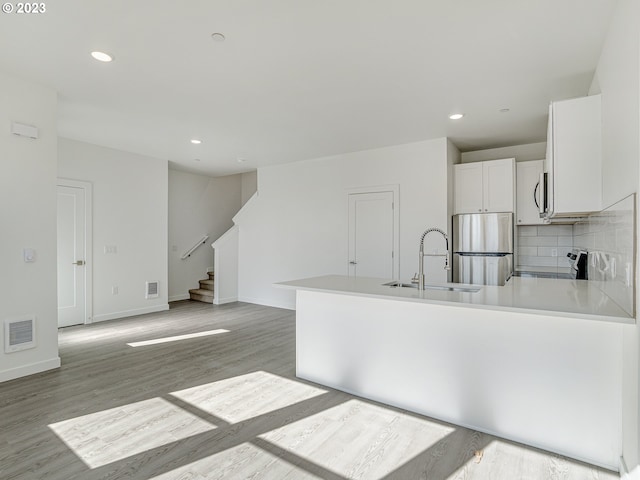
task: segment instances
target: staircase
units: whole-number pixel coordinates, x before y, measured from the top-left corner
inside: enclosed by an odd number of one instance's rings
[[[214,272],[208,272],[209,278],[204,280],[199,280],[200,287],[197,289],[190,289],[189,292],[191,300],[207,303],[213,304],[214,294]]]

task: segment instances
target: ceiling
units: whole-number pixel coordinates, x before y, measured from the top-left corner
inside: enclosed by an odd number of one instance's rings
[[[548,101],[587,95],[616,0],[191,0],[180,2],[150,0],[59,0],[46,3],[45,14],[0,14],[0,71],[50,86],[59,93],[58,127],[60,136],[169,160],[172,167],[210,175],[227,175],[270,165],[446,136],[463,151],[545,141]],[[115,55],[113,63],[98,63],[88,54],[95,49]],[[459,121],[449,120],[448,114],[460,111],[466,115]],[[224,33],[226,41],[214,42],[211,33]],[[192,137],[203,140],[201,145],[190,144]]]

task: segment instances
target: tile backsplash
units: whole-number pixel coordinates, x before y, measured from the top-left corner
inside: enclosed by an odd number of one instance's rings
[[[592,215],[573,226],[574,245],[589,252],[588,259],[588,275],[589,281],[593,282],[621,307],[631,315],[635,315],[635,290],[634,286],[635,278],[635,210],[636,200],[633,194],[601,212]]]
[[[541,225],[539,226],[518,226],[516,240],[516,270],[558,273],[569,273],[570,265],[566,256],[573,248],[573,225]]]

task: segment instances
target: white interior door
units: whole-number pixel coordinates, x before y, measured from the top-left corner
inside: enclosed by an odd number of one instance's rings
[[[394,193],[389,191],[383,192],[349,194],[349,262],[348,273],[352,276],[360,276],[384,278],[394,278],[394,224]]]
[[[62,327],[85,323],[86,313],[86,206],[85,189],[77,187],[58,185],[57,202],[57,269],[58,291],[58,326]]]

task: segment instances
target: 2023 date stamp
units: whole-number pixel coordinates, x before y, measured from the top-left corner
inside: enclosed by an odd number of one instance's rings
[[[3,13],[8,14],[39,14],[46,13],[46,3],[28,3],[16,2],[18,3],[4,2],[1,8]]]

